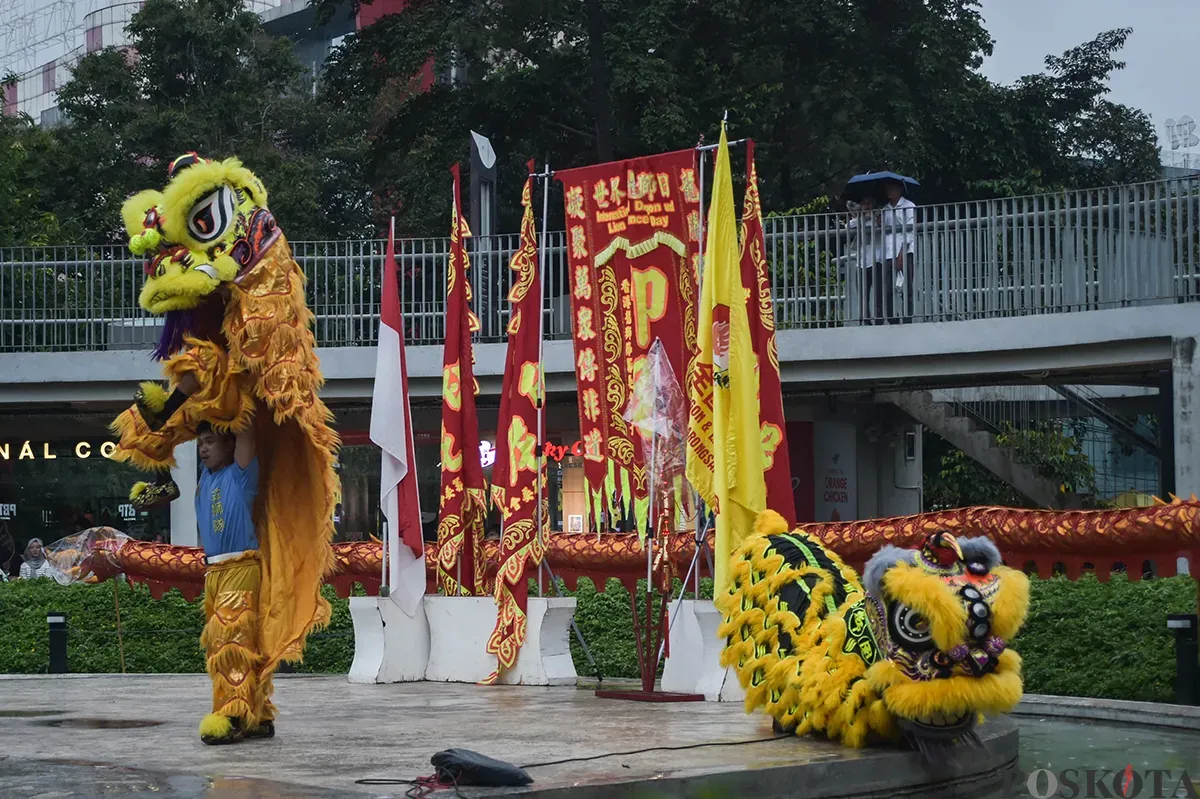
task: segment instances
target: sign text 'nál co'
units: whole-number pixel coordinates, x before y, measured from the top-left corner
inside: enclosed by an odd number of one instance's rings
[[[49,442],[32,442],[27,440],[18,444],[17,442],[0,442],[0,461],[19,460],[51,460],[58,459],[61,450],[65,457],[73,456],[79,459],[88,459],[95,453],[110,459],[117,450],[117,443],[110,441],[101,442],[98,446],[88,441],[79,441],[72,446],[68,444],[56,444]]]

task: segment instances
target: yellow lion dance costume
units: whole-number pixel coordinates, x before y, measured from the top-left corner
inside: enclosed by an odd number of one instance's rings
[[[119,416],[112,426],[120,438],[115,458],[156,474],[152,482],[136,484],[130,497],[140,508],[168,502],[180,494],[169,473],[176,445],[193,439],[201,422],[235,433],[253,425],[260,475],[252,516],[259,550],[209,564],[206,579],[204,646],[213,687],[213,710],[199,725],[202,741],[213,744],[274,735],[273,674],[282,661],[300,662],[308,633],[328,623],[330,608],[320,593],[323,577],[332,567],[333,511],[339,484],[333,467],[339,440],[330,427],[331,415],[317,394],[322,382],[304,291],[305,279],[267,206],[267,192],[261,181],[235,159],[210,161],[191,153],[172,161],[163,191],[144,191],[127,200],[121,210],[133,253],[146,256],[146,281],[138,302],[150,313],[167,315],[157,354],[174,392],[152,382],[139,386],[134,405]]]
[[[857,748],[874,741],[907,741],[928,756],[951,744],[979,741],[973,730],[982,713],[1008,713],[1022,697],[1019,655],[1006,646],[1024,622],[1029,602],[1029,581],[1021,572],[1002,566],[998,548],[987,538],[957,540],[945,531],[931,535],[919,551],[886,546],[867,562],[863,580],[815,538],[799,530],[788,532],[786,521],[771,511],[756,520],[755,535],[749,536],[731,558],[731,588],[715,601],[725,620],[717,632],[728,641],[721,662],[736,669],[746,693],[746,712],[761,708],[773,718],[776,731],[815,732]]]

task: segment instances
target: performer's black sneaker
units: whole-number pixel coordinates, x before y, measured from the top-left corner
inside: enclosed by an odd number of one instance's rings
[[[256,727],[248,729],[245,733],[245,738],[249,739],[268,738],[273,738],[275,735],[275,726],[273,720],[264,720]]]

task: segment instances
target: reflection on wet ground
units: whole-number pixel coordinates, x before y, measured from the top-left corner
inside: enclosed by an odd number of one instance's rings
[[[134,799],[294,799],[330,799],[347,796],[345,792],[264,780],[233,778],[218,778],[153,771],[79,761],[16,761],[0,757],[0,795],[6,798],[21,799],[40,797],[85,797],[92,799],[127,797]]]
[[[97,729],[131,729],[163,725],[162,721],[128,719],[82,718],[66,718],[37,722],[46,726],[64,728]]]
[[[1107,776],[1096,775],[1105,782],[1104,792],[1096,791],[1099,796],[1120,796],[1112,788],[1113,774],[1123,775],[1130,765],[1140,778],[1153,770],[1171,772],[1162,776],[1160,797],[1197,796],[1193,793],[1176,791],[1186,771],[1190,780],[1200,787],[1200,732],[1170,730],[1134,725],[1092,723],[1054,719],[1019,718],[1020,750],[1019,767],[1022,775],[1030,775],[1042,768],[1059,775],[1067,769],[1077,770],[1078,792],[1061,783],[1057,792],[1050,795],[1083,797],[1087,795],[1087,770],[1108,771]],[[991,793],[980,799],[1027,799],[1032,795],[1021,777],[1011,790]],[[1047,775],[1039,775],[1038,796],[1045,796],[1049,788]],[[1139,794],[1131,791],[1130,795],[1155,796],[1153,781],[1148,781]]]
[[[1176,789],[1183,771],[1200,779],[1200,733],[1050,719],[1020,718],[1020,753],[1021,778],[1009,789],[990,793],[980,799],[1028,799],[1031,795],[1023,777],[1043,768],[1059,774],[1072,768],[1084,775],[1089,768],[1107,770],[1106,783],[1129,766],[1141,774],[1157,769],[1171,772],[1162,780],[1163,790],[1158,796],[1195,796]],[[0,757],[0,780],[5,798],[43,797],[51,786],[55,797],[125,797],[167,799],[207,799],[226,796],[232,799],[327,799],[347,792],[267,780],[187,775],[109,765],[81,760],[13,760]],[[1060,786],[1057,796],[1086,796],[1086,776],[1082,777],[1078,793]],[[1045,796],[1047,787],[1044,777],[1038,787],[1038,796]],[[1155,795],[1149,783],[1140,795]],[[399,786],[391,796],[403,795],[404,786]],[[1120,795],[1108,787],[1106,795]],[[380,787],[376,796],[387,796]]]
[[[840,776],[837,788],[850,795],[886,796],[890,775],[915,776],[913,758],[899,758],[885,749],[851,750],[809,737],[757,741],[772,736],[765,718],[745,716],[737,706],[697,702],[664,707],[596,700],[592,692],[561,688],[499,687],[484,692],[472,686],[432,683],[356,686],[337,676],[278,680],[276,698],[285,713],[280,736],[227,747],[205,747],[196,740],[196,722],[209,709],[211,688],[206,675],[98,676],[1,680],[5,706],[0,712],[0,799],[146,797],[161,799],[324,799],[337,796],[403,796],[409,785],[357,785],[361,778],[411,778],[431,773],[431,754],[452,747],[472,750],[514,763],[549,764],[532,771],[538,788],[573,792],[590,785],[596,798],[616,784],[640,781],[638,797],[652,799],[645,780],[670,773],[674,787],[716,799],[790,794],[797,766]],[[1114,796],[1111,775],[1131,766],[1134,771],[1200,775],[1200,733],[1120,724],[1093,724],[1050,718],[1020,717],[1019,765],[1022,772],[1105,769],[1109,775],[1106,790],[1091,795]],[[981,799],[1024,799],[1054,795],[1043,790],[1031,795],[1018,776],[1006,790],[980,796],[971,785],[943,782],[940,794]],[[673,750],[594,759],[598,753],[629,752],[652,742]],[[1004,759],[1016,754],[1011,724],[1005,721]],[[1177,777],[1163,793],[1147,789],[1125,795],[1176,796]],[[1085,790],[1056,795],[1086,797]],[[724,794],[712,791],[715,782],[726,787]]]

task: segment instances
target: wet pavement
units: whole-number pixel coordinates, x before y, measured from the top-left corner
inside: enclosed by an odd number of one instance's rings
[[[537,797],[681,796],[736,797],[792,796],[804,784],[803,796],[889,796],[893,785],[908,785],[905,794],[933,796],[917,786],[931,778],[914,753],[888,748],[857,751],[809,738],[773,738],[768,721],[745,715],[739,705],[704,703],[653,704],[596,699],[589,690],[427,683],[375,686],[353,686],[340,676],[282,675],[277,681],[278,737],[210,748],[198,742],[197,725],[208,706],[210,686],[204,675],[76,675],[64,677],[0,677],[0,798],[110,797],[302,799],[341,796],[404,796],[409,785],[361,785],[355,781],[366,778],[410,779],[431,774],[430,755],[451,747],[465,748],[528,767]],[[1016,742],[1011,722],[1001,719],[985,725],[986,747],[960,762],[940,765],[941,795],[980,797],[984,783],[1016,760]],[[463,789],[465,796],[494,796],[510,789]],[[605,752],[624,755],[554,765],[567,758],[588,758]],[[647,747],[679,747],[672,751],[632,752]]]

